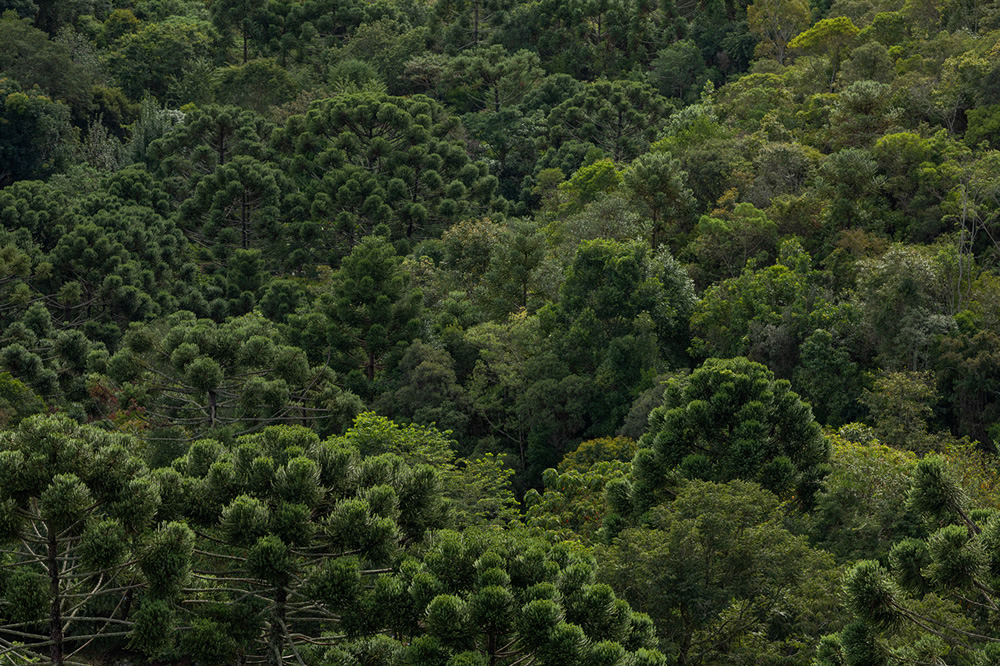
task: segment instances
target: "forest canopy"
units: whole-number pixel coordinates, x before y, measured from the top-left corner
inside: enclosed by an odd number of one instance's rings
[[[927,0],[0,0],[0,662],[255,664],[415,666],[984,665],[1000,661],[1000,473],[1000,1]]]

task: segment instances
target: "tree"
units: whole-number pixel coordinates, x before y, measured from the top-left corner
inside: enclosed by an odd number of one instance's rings
[[[948,314],[957,300],[957,291],[946,277],[947,266],[942,257],[923,252],[916,246],[893,245],[882,257],[861,262],[858,279],[858,288],[866,324],[878,352],[881,366],[890,371],[902,370],[919,371],[927,369],[930,365],[933,342],[938,335],[951,333],[955,328],[955,320]]]
[[[816,329],[800,346],[800,363],[794,374],[794,385],[812,405],[818,422],[829,426],[838,427],[855,420],[860,416],[859,399],[862,395],[864,379],[859,365],[852,359],[845,342],[826,329]]]
[[[701,272],[699,276],[702,283],[714,283],[720,278],[734,277],[741,273],[748,261],[757,260],[762,264],[770,263],[777,249],[778,231],[777,225],[762,211],[749,202],[741,202],[731,211],[721,211],[717,216],[702,215],[694,229],[695,236],[687,248],[696,259]]]
[[[560,291],[560,302],[541,311],[543,332],[548,336],[551,348],[571,373],[593,387],[586,412],[592,436],[610,435],[619,427],[645,378],[662,366],[677,363],[684,358],[687,316],[694,304],[692,286],[682,268],[665,249],[652,255],[644,245],[595,240],[580,244]]]
[[[456,451],[458,443],[452,439],[450,431],[443,432],[432,426],[409,424],[398,424],[372,412],[364,412],[357,417],[352,425],[336,442],[355,448],[364,456],[377,456],[388,454],[400,457],[406,464],[415,467],[427,465],[436,470],[449,517],[459,530],[475,525],[495,525],[515,527],[519,523],[518,504],[509,486],[509,477],[514,471],[506,467],[503,457],[490,454],[466,458],[458,457]]]
[[[299,85],[291,75],[274,61],[262,58],[243,63],[242,65],[226,67],[216,71],[215,98],[221,103],[251,109],[260,114],[267,114],[272,108],[292,101],[301,90]]]
[[[512,54],[498,45],[479,47],[465,52],[449,61],[445,77],[452,80],[452,93],[464,90],[475,99],[477,107],[496,113],[507,107],[516,105],[538,85],[544,75],[537,55],[523,49]]]
[[[468,48],[475,48],[489,43],[497,31],[502,29],[516,3],[511,0],[451,0],[435,4],[434,9],[434,20],[441,22],[444,33],[444,41],[450,50],[462,51]]]
[[[643,204],[648,211],[652,222],[651,247],[655,249],[658,245],[659,234],[671,224],[683,228],[695,205],[693,194],[687,186],[687,174],[681,167],[680,161],[673,158],[669,152],[649,152],[636,159],[624,173],[624,181],[631,194]]]
[[[548,141],[550,146],[557,147],[568,141],[579,141],[594,144],[617,162],[634,159],[648,151],[651,142],[672,110],[671,105],[648,85],[630,81],[613,81],[601,80],[589,84],[581,91],[552,109],[548,117],[549,134]]]
[[[924,454],[937,447],[934,436],[928,433],[928,420],[933,416],[933,408],[939,397],[934,384],[934,375],[930,372],[894,372],[882,371],[875,380],[872,389],[864,392],[860,400],[868,410],[878,436],[885,443],[898,448]]]
[[[578,666],[595,663],[632,663],[644,666],[663,666],[667,660],[655,649],[649,620],[616,597],[608,585],[596,582],[598,573],[591,557],[564,544],[556,545],[515,532],[491,532],[470,529],[462,533],[438,532],[430,540],[423,558],[394,575],[392,604],[377,611],[383,616],[395,614],[395,641],[406,642],[409,647],[393,646],[394,653],[414,664],[480,664],[513,665],[524,659],[545,666]],[[348,663],[352,652],[361,657],[379,644],[368,643],[332,650],[325,659],[337,663]]]
[[[108,65],[110,72],[124,93],[134,101],[141,100],[148,92],[162,102],[166,98],[168,85],[194,62],[198,56],[209,51],[211,24],[177,16],[168,20],[160,22],[147,21],[142,24],[137,32],[125,35],[114,44],[108,59]]]
[[[875,556],[885,562],[893,543],[904,538],[923,538],[928,533],[920,516],[907,507],[907,494],[913,469],[919,460],[914,453],[889,447],[875,439],[871,430],[859,424],[849,424],[826,436],[831,443],[830,472],[817,496],[812,515],[811,535],[816,546],[834,554],[842,563]]]
[[[750,32],[764,38],[757,50],[774,56],[779,65],[784,65],[786,47],[789,41],[808,26],[810,18],[808,4],[802,0],[756,0],[747,7],[747,19]]]
[[[43,95],[36,90],[23,91],[16,81],[6,78],[0,78],[0,120],[5,128],[0,143],[0,187],[4,187],[18,180],[44,177],[63,169],[67,164],[77,137],[70,123],[70,113],[68,107]]]
[[[0,39],[6,46],[0,57],[0,69],[6,78],[12,79],[28,92],[37,85],[48,97],[66,104],[72,108],[76,117],[81,118],[90,110],[94,73],[73,59],[73,55],[65,44],[51,39],[45,32],[31,26],[27,19],[20,20],[4,12],[0,22]]]
[[[257,22],[261,20],[265,3],[260,0],[213,0],[209,7],[214,25],[220,30],[236,28],[242,39],[242,63],[247,64],[249,57],[248,42]]]
[[[675,99],[688,103],[696,101],[708,78],[704,59],[698,45],[690,39],[685,39],[673,43],[659,51],[648,76],[650,81],[664,97]]]
[[[447,226],[462,219],[488,213],[498,202],[495,198],[496,178],[488,174],[486,164],[471,162],[463,146],[457,140],[458,121],[439,104],[423,96],[404,98],[356,93],[315,102],[305,116],[293,116],[284,129],[275,133],[274,144],[286,155],[288,169],[303,188],[308,201],[306,219],[317,220],[331,238],[321,238],[328,243],[339,240],[349,248],[380,224],[389,225],[392,239],[414,240],[439,235]]]
[[[227,257],[234,249],[250,250],[275,243],[281,232],[279,219],[283,193],[287,188],[284,176],[276,167],[248,156],[238,156],[229,162],[218,166],[211,175],[200,180],[191,198],[184,202],[179,211],[180,224],[195,243],[211,250],[217,258]]]
[[[570,469],[559,472],[551,468],[542,473],[543,491],[529,489],[525,495],[525,522],[528,527],[567,540],[575,540],[589,544],[599,539],[602,520],[607,508],[603,492],[610,481],[627,478],[631,466],[626,462],[601,461],[582,469]]]
[[[422,298],[421,290],[409,287],[409,275],[400,269],[400,261],[391,245],[382,237],[374,235],[366,238],[346,257],[335,278],[336,289],[322,296],[316,307],[329,318],[331,325],[331,338],[339,367],[346,372],[359,368],[369,383],[375,379],[377,371],[382,369],[384,356],[399,343],[408,343],[419,335]]]
[[[854,43],[855,38],[860,31],[847,16],[832,17],[819,20],[807,30],[798,35],[788,43],[788,48],[817,53],[826,57],[828,61],[828,80],[831,92],[833,91],[836,77],[846,49]]]
[[[397,369],[398,377],[391,383],[397,388],[383,393],[379,401],[379,411],[393,418],[424,425],[433,425],[451,432],[460,440],[465,440],[471,409],[471,404],[466,392],[458,382],[454,368],[454,361],[447,350],[433,347],[416,339],[406,350],[399,362]]]
[[[150,141],[148,145],[146,161],[150,169],[161,177],[164,189],[172,196],[178,207],[193,194],[199,182],[236,158],[242,156],[269,163],[274,159],[267,146],[274,126],[252,111],[232,106],[210,105],[197,108],[183,115],[182,122]]]
[[[633,479],[630,494],[635,512],[640,515],[672,492],[669,486],[670,475],[678,473],[684,477],[722,482],[737,479],[754,481],[770,491],[787,498],[793,497],[803,506],[810,506],[826,470],[830,446],[824,439],[808,405],[802,401],[785,380],[777,380],[766,367],[743,358],[723,359],[709,359],[689,376],[668,381],[662,405],[651,412],[649,429],[640,439],[640,449],[633,463]]]
[[[846,605],[855,620],[838,635],[828,636],[819,652],[817,664],[854,663],[885,664],[891,660],[936,661],[947,655],[972,662],[987,663],[996,659],[1000,639],[990,618],[998,604],[994,581],[999,567],[994,546],[1000,532],[1000,517],[994,512],[975,512],[969,504],[967,495],[949,472],[942,458],[929,455],[914,466],[907,506],[924,518],[929,526],[938,527],[925,539],[908,538],[895,542],[889,554],[889,568],[874,560],[861,560],[846,572],[843,581]]]
[[[487,424],[492,435],[500,441],[504,449],[513,449],[518,462],[518,468],[523,471],[527,468],[527,451],[530,414],[532,405],[523,400],[528,384],[528,366],[539,352],[538,348],[541,337],[538,318],[518,310],[501,323],[486,322],[470,329],[466,335],[466,340],[479,351],[468,387],[474,410]]]
[[[144,410],[151,426],[179,428],[191,439],[207,436],[233,436],[256,431],[271,424],[286,423],[308,424],[323,433],[342,429],[360,408],[358,398],[336,386],[336,376],[327,366],[310,366],[303,351],[284,342],[272,324],[258,315],[248,315],[219,324],[182,311],[147,325],[134,325],[122,341],[122,347],[107,362],[108,387],[126,403],[133,398]]]
[[[605,577],[635,608],[644,609],[651,615],[661,644],[676,664],[761,663],[785,660],[802,661],[813,650],[829,623],[840,624],[838,602],[832,588],[839,572],[829,554],[811,548],[804,537],[791,534],[783,525],[778,497],[752,483],[737,480],[722,484],[704,481],[686,481],[676,489],[673,499],[650,512],[649,527],[626,529],[608,547],[597,550]]]
[[[142,605],[169,596],[186,579],[193,536],[184,524],[166,523],[154,530],[161,503],[159,488],[142,463],[137,439],[77,424],[63,415],[31,417],[0,436],[0,490],[0,518],[5,557],[0,608],[0,634],[5,635],[5,650],[28,659],[45,657],[57,666],[67,663],[93,642],[107,639],[120,646],[130,636],[138,648],[145,648],[136,601],[144,587],[148,592]]]
[[[270,664],[282,664],[285,650],[301,655],[323,630],[365,635],[386,629],[383,613],[375,612],[387,592],[382,578],[394,570],[402,543],[420,540],[426,530],[442,526],[445,514],[438,474],[427,464],[407,464],[400,456],[372,450],[361,454],[348,437],[321,441],[314,431],[300,426],[275,426],[238,438],[229,448],[211,440],[199,440],[160,477],[176,494],[170,498],[201,534],[196,561],[203,587],[190,595],[201,602],[178,611],[180,617],[216,636],[225,658],[254,657]],[[208,660],[205,650],[219,647],[188,644],[182,634],[175,650]]]
[[[749,263],[738,277],[722,281],[707,288],[692,317],[691,326],[697,336],[692,347],[706,356],[724,357],[754,354],[754,359],[768,364],[776,373],[789,378],[796,362],[795,353],[799,346],[799,337],[812,332],[815,327],[805,331],[811,313],[824,303],[824,295],[818,287],[818,274],[812,270],[810,257],[796,241],[787,241],[781,246],[776,264],[760,269]],[[785,344],[768,344],[766,337],[769,332],[780,332]],[[856,311],[838,312],[835,321],[852,316],[857,317]]]
[[[479,290],[488,312],[495,318],[502,317],[519,309],[534,310],[533,287],[537,282],[537,273],[545,255],[545,240],[541,231],[532,223],[526,220],[515,220],[504,232],[492,250],[487,269],[479,284]]]

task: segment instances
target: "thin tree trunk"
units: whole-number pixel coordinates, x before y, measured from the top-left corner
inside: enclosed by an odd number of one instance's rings
[[[58,557],[58,545],[56,531],[53,526],[47,524],[48,537],[47,552],[47,565],[50,581],[50,639],[53,643],[50,647],[50,658],[53,666],[62,666],[64,652],[61,610],[60,575]]]

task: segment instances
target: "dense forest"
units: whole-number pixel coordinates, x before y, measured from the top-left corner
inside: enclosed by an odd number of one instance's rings
[[[109,0],[0,0],[0,663],[413,666],[1000,665],[1000,2],[982,0]]]

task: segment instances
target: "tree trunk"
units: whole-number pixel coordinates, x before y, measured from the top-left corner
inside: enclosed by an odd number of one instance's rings
[[[245,189],[241,198],[241,220],[242,242],[242,249],[246,250],[250,250],[250,223],[248,213],[247,195]]]
[[[217,399],[215,391],[208,391],[209,409],[209,414],[210,428],[214,428],[216,423],[217,411]]]
[[[61,612],[60,574],[58,559],[58,545],[56,532],[52,525],[46,525],[48,534],[47,545],[47,565],[50,582],[50,639],[53,643],[50,647],[50,658],[53,666],[62,666],[64,655],[64,641]]]
[[[280,666],[283,662],[282,658],[284,646],[284,630],[283,626],[286,614],[287,590],[283,587],[278,589],[275,598],[275,605],[272,616],[271,625],[269,631],[267,657],[267,664],[270,666]]]

